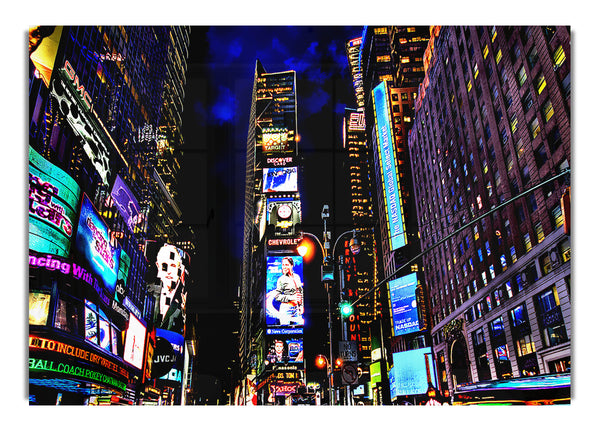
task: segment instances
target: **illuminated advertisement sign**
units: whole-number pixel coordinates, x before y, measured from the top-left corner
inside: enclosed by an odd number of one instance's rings
[[[121,249],[119,260],[118,274],[117,279],[115,290],[115,299],[122,303],[124,299],[128,292],[127,286],[127,282],[130,268],[131,264],[131,259],[126,252]]]
[[[406,233],[404,229],[404,217],[402,204],[398,187],[398,177],[397,173],[393,134],[390,126],[391,122],[389,107],[387,86],[386,82],[382,82],[372,91],[374,104],[379,163],[384,186],[385,205],[387,210],[388,234],[390,241],[390,249],[394,250],[406,245]]]
[[[279,152],[291,152],[295,150],[294,144],[293,133],[288,133],[288,129],[270,128],[263,129],[262,137],[259,139],[262,144],[262,149],[264,153]],[[289,140],[288,134],[292,135]]]
[[[181,383],[183,370],[184,344],[184,338],[181,334],[171,331],[164,330],[156,328],[156,346],[154,354],[152,369],[152,376],[165,380]]]
[[[89,350],[56,340],[29,335],[29,348],[31,352],[36,351],[52,352],[57,354],[64,355],[65,359],[75,360],[82,363],[101,367],[108,372],[124,377],[125,379],[129,378],[129,372],[116,362],[115,362]]]
[[[426,393],[430,382],[437,388],[437,380],[435,376],[433,356],[430,347],[408,351],[393,353],[393,366],[390,371],[390,393],[392,399],[397,396],[417,395]]]
[[[76,216],[76,210],[79,204],[80,194],[80,187],[68,174],[45,159],[29,146],[29,249],[39,252],[52,254],[67,257],[70,250]]]
[[[87,261],[90,265],[93,272],[100,278],[111,297],[114,297],[119,265],[120,247],[113,247],[110,243],[110,236],[107,226],[101,218],[88,197],[85,193],[83,196],[79,221],[75,244],[77,250]]]
[[[301,216],[301,204],[300,200],[292,200],[288,198],[280,198],[276,199],[268,199],[267,204],[267,212],[269,220],[269,224],[274,226],[273,237],[288,237],[297,235],[296,226],[302,221]],[[291,245],[289,244],[278,244],[275,242],[269,242],[269,246],[284,245]]]
[[[120,176],[117,174],[111,193],[112,196],[120,213],[124,219],[129,230],[133,233],[135,232],[135,228],[143,219],[143,215],[138,202],[135,196]]]
[[[130,314],[129,324],[126,333],[123,359],[128,363],[140,370],[142,369],[144,357],[144,347],[146,336],[146,326],[132,314]]]
[[[292,192],[298,192],[298,168],[294,166],[295,167],[277,167],[263,168],[263,193]]]
[[[304,301],[303,278],[303,261],[301,256],[293,256],[267,256],[266,291],[266,322],[267,326],[304,326]]]
[[[365,117],[364,112],[350,112],[347,123],[347,127],[349,131],[365,131],[366,127]]]
[[[281,167],[288,166],[295,163],[294,159],[295,160],[293,156],[287,156],[285,157],[267,157],[265,160],[268,165],[274,167]]]
[[[189,255],[184,251],[172,245],[165,243],[161,244],[149,242],[147,246],[147,254],[150,261],[154,261],[156,266],[156,275],[154,283],[157,287],[154,292],[155,298],[154,323],[157,328],[173,331],[184,334],[187,291],[185,284],[187,271],[186,267],[189,263]]]
[[[299,338],[292,338],[288,339],[280,338],[276,338],[271,341],[267,355],[267,359],[271,364],[280,363],[303,363],[304,356],[303,351],[303,340]]]
[[[29,50],[30,58],[36,69],[36,75],[43,80],[44,84],[48,87],[54,67],[58,47],[62,33],[63,26],[37,26],[29,29]]]
[[[56,100],[59,111],[65,117],[75,134],[81,138],[83,148],[85,153],[100,176],[104,184],[108,186],[110,173],[110,153],[106,144],[110,139],[106,131],[98,123],[98,118],[93,110],[91,97],[79,80],[78,76],[69,61],[65,61],[64,66],[51,82],[51,96]]]
[[[419,331],[419,322],[416,295],[415,291],[417,287],[417,274],[413,273],[388,282],[389,288],[392,311],[392,315],[394,335],[397,336]]]

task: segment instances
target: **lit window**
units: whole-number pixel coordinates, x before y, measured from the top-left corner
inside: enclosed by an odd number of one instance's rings
[[[538,241],[538,243],[541,243],[545,238],[545,237],[541,223],[537,223],[539,224],[536,224],[535,229]]]
[[[518,119],[516,113],[513,113],[510,119],[510,122],[511,132],[514,134],[517,128],[518,123]]]
[[[535,86],[538,93],[539,95],[543,91],[546,86],[546,82],[543,73],[540,73],[537,77],[535,81]]]
[[[550,100],[547,100],[545,104],[543,106],[543,110],[545,121],[548,122],[552,117],[554,113],[553,106]]]
[[[495,57],[495,60],[498,65],[499,62],[502,58],[502,51],[503,50],[499,49]]]
[[[566,58],[562,45],[559,45],[555,51],[553,55],[554,64],[557,69],[559,67],[565,62]]]
[[[532,139],[536,138],[537,136],[540,132],[540,126],[537,117],[534,117],[529,126],[532,137]]]
[[[484,59],[486,59],[489,53],[489,49],[487,44],[486,44],[483,50],[483,55]]]
[[[532,245],[529,233],[526,233],[523,239],[526,252],[528,252],[532,249]]]

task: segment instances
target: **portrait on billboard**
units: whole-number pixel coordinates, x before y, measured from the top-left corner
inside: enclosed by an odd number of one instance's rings
[[[186,252],[170,244],[163,243],[158,250],[155,256],[156,273],[154,294],[156,299],[154,313],[154,324],[159,328],[183,334],[185,321],[185,309],[187,296],[187,292],[185,284],[186,268],[186,264],[189,258]],[[154,250],[158,244],[154,244]]]
[[[266,296],[266,322],[267,326],[299,326],[304,325],[304,302],[302,264],[302,256],[267,256],[267,263]]]

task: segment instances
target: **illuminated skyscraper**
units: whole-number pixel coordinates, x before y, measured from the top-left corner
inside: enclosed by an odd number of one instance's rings
[[[300,238],[301,207],[298,189],[296,92],[296,75],[294,71],[267,73],[258,59],[256,65],[247,145],[243,256],[240,293],[240,365],[244,378],[241,403],[281,403],[286,392],[265,386],[275,370],[284,367],[294,376],[277,387],[295,388],[303,381],[304,363],[299,354],[302,350],[303,334],[302,300],[298,299],[294,305],[288,305],[291,316],[284,316],[283,301],[291,304],[291,300],[279,296],[280,280],[284,265],[290,265],[300,279],[290,276],[287,285],[286,297],[292,295],[292,291],[302,293],[302,259],[295,250]],[[269,384],[276,384],[279,380],[271,379]],[[269,392],[276,398],[268,398]],[[281,355],[280,348],[285,350]]]
[[[410,134],[409,143],[416,195],[420,242],[423,250],[431,249],[423,256],[424,280],[430,292],[433,342],[439,380],[443,390],[450,390],[458,401],[457,386],[469,382],[522,377],[570,371],[571,360],[570,241],[568,221],[569,196],[570,137],[570,31],[568,27],[495,27],[442,27],[428,49],[426,78],[421,85],[416,103],[416,120]],[[450,239],[435,247],[441,240],[450,235]]]
[[[30,105],[29,154],[30,174],[29,252],[30,256],[30,402],[34,404],[74,404],[95,403],[104,396],[113,395],[123,403],[139,402],[145,375],[145,332],[154,307],[154,299],[147,294],[147,274],[151,266],[144,255],[145,242],[150,239],[175,240],[174,226],[180,214],[172,196],[156,169],[160,129],[178,129],[183,89],[190,28],[186,27],[92,26],[42,27],[30,31],[29,95]],[[100,377],[100,381],[65,372],[69,367],[58,369],[40,365],[48,360],[71,366],[75,357],[49,347],[62,346],[103,361],[83,361],[79,355],[77,365]],[[164,138],[172,145],[180,144],[176,131]],[[139,331],[134,344],[130,336],[124,343],[122,333]],[[61,268],[58,272],[48,261]]]

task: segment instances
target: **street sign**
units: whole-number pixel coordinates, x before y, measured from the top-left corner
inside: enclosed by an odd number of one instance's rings
[[[344,361],[358,361],[358,350],[356,341],[339,341],[339,357]]]
[[[341,370],[341,375],[342,383],[346,385],[356,384],[358,380],[358,368],[356,363],[349,362],[351,363],[344,363]]]

